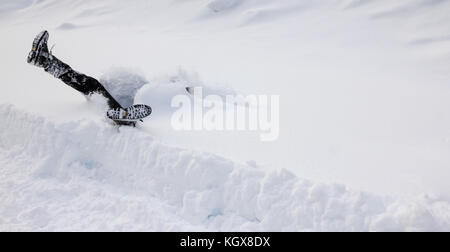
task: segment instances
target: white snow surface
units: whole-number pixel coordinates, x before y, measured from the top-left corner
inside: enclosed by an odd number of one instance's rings
[[[4,50],[0,59],[0,216],[0,231],[450,231],[450,71],[450,0],[413,0],[401,1],[379,0],[148,0],[2,0],[0,4],[0,28]],[[258,133],[245,131],[225,132],[196,131],[180,132],[171,129],[170,118],[174,109],[169,105],[173,96],[185,93],[185,86],[203,86],[206,94],[276,94],[281,96],[280,138],[276,142],[260,143]],[[34,36],[43,29],[50,31],[50,46],[55,45],[53,53],[76,70],[98,78],[124,106],[134,103],[149,104],[153,109],[153,115],[137,128],[115,127],[105,118],[106,102],[96,95],[88,100],[43,71],[25,63]]]
[[[29,230],[44,231],[75,231],[80,230],[103,231],[107,230],[118,231],[126,230],[155,231],[371,231],[430,231],[447,230],[450,223],[450,203],[424,198],[408,201],[396,200],[351,190],[342,185],[327,185],[300,179],[286,169],[267,173],[254,164],[240,164],[216,155],[177,148],[163,144],[141,129],[125,128],[118,130],[103,123],[80,121],[58,124],[19,110],[10,105],[0,105],[0,116],[4,119],[0,127],[1,197],[0,218],[1,229],[11,231]]]

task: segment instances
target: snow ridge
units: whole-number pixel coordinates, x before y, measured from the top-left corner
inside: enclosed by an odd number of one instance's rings
[[[205,230],[234,231],[345,231],[398,231],[441,230],[450,231],[450,206],[448,202],[423,197],[405,202],[347,189],[345,186],[320,184],[298,178],[286,169],[273,172],[262,171],[255,163],[242,164],[214,155],[172,147],[155,140],[147,129],[122,128],[118,129],[103,122],[79,121],[57,124],[47,119],[21,111],[10,105],[0,105],[0,111],[3,121],[0,127],[0,230],[93,230],[116,230],[181,231]]]

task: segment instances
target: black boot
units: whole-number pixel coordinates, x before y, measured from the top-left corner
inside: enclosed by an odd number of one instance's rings
[[[27,62],[36,66],[40,67],[44,67],[47,62],[48,54],[48,50],[47,43],[49,35],[48,31],[43,31],[37,35],[34,40],[32,45],[32,49],[29,54],[27,60]]]
[[[48,49],[47,42],[49,37],[49,33],[47,31],[43,31],[36,36],[33,42],[32,49],[29,54],[27,62],[36,66],[44,68],[45,71],[51,74],[55,77],[58,78],[72,70],[69,66],[58,59],[50,53]]]

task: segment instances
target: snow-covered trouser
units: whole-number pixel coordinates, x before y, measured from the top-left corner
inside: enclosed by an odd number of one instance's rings
[[[112,96],[100,82],[94,78],[78,72],[72,69],[68,65],[64,64],[67,66],[67,70],[65,73],[58,76],[54,76],[62,80],[66,84],[71,87],[85,95],[88,96],[94,93],[98,93],[105,97],[110,108],[120,108],[122,107]]]
[[[53,55],[50,54],[48,57],[48,62],[44,67],[45,71],[50,73],[55,77],[61,80],[66,84],[71,87],[85,95],[88,96],[94,93],[98,93],[105,97],[110,108],[121,108],[121,106],[112,96],[100,82],[93,78],[78,72],[72,69],[71,67],[60,60]]]

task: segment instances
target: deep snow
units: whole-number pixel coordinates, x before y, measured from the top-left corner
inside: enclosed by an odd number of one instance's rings
[[[424,197],[405,200],[385,198],[348,189],[342,185],[326,185],[297,178],[294,174],[286,170],[266,172],[253,163],[240,164],[216,155],[177,148],[163,144],[141,129],[111,127],[104,123],[80,121],[55,124],[41,117],[33,116],[8,105],[0,105],[0,116],[5,119],[0,126],[1,197],[0,213],[2,230],[64,230],[68,231],[81,230],[103,231],[107,230],[198,231],[362,231],[429,231],[448,230],[450,223],[450,203]]]
[[[4,50],[0,59],[0,113],[6,120],[0,126],[0,230],[362,230],[449,230],[450,168],[450,76],[449,1],[419,0],[400,1],[314,0],[207,0],[173,1],[65,0],[17,1],[5,0],[0,2],[0,28]],[[171,97],[183,93],[186,85],[203,86],[210,94],[281,94],[281,123],[280,140],[262,144],[256,132],[176,132],[170,128]],[[90,102],[41,70],[26,64],[25,59],[34,36],[44,28],[50,31],[50,45],[56,44],[54,54],[78,70],[101,80],[123,104],[144,103],[153,106],[153,116],[137,129],[120,128],[120,132],[104,118],[105,104],[99,97],[93,97]]]

